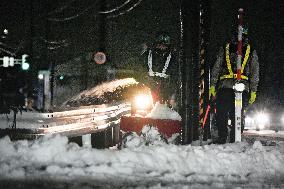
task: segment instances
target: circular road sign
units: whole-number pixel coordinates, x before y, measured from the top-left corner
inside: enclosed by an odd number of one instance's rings
[[[95,53],[94,57],[94,61],[98,64],[104,64],[106,61],[106,57],[105,53],[101,52],[96,52],[98,53]]]

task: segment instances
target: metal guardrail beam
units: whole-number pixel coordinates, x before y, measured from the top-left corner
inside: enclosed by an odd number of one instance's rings
[[[63,111],[59,112],[47,113],[23,112],[17,114],[17,129],[24,129],[29,131],[28,134],[42,135],[59,133],[63,135],[70,136],[79,136],[96,132],[105,129],[110,126],[115,124],[119,124],[120,118],[122,115],[129,114],[131,109],[130,104],[126,103],[121,103],[123,104],[112,106],[101,106],[79,107],[75,110]],[[12,121],[13,112],[9,114],[0,114],[0,129],[9,129],[9,125]]]

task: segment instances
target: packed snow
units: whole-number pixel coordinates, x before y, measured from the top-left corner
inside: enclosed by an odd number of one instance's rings
[[[146,117],[154,119],[166,119],[177,120],[181,121],[181,116],[175,111],[171,109],[164,104],[159,104],[161,103],[157,102],[151,111]]]

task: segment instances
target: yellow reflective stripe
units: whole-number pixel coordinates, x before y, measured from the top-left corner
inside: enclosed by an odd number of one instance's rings
[[[243,73],[245,67],[249,57],[250,51],[250,46],[248,43],[247,47],[244,59],[242,66],[241,73]]]
[[[235,78],[236,79],[237,78],[237,74],[232,74],[234,75],[224,75],[220,77],[220,80],[227,79],[229,79],[232,78],[230,79]],[[246,80],[248,80],[248,77],[244,75],[241,75],[241,79]]]
[[[226,49],[226,60],[227,66],[229,73],[228,75],[224,75],[220,77],[220,80],[224,79],[233,78],[237,78],[237,74],[233,74],[232,68],[229,55],[230,54],[229,52],[229,48],[230,44],[228,43],[227,42]],[[242,74],[247,63],[249,57],[250,51],[250,46],[248,43],[245,55],[242,66],[241,73]],[[241,75],[241,79],[248,80],[248,77],[244,75]]]
[[[248,80],[248,77],[243,75],[241,75],[241,79]]]
[[[229,73],[229,75],[233,75],[232,67],[230,62],[229,51],[229,47],[230,45],[231,44],[227,43],[226,48],[226,58],[227,66]]]
[[[232,75],[234,74],[230,75],[224,75],[220,77],[220,80],[231,78],[235,77]]]

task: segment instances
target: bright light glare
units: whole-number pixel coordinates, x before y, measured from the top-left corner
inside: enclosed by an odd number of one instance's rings
[[[269,115],[263,112],[259,112],[261,113],[257,113],[255,117],[255,120],[258,125],[260,129],[264,129],[264,128],[269,122]]]
[[[145,95],[139,95],[135,97],[135,104],[137,109],[141,110],[145,110],[149,108],[151,105],[152,107],[153,99],[152,101],[152,96],[150,95],[143,94]]]
[[[269,118],[268,114],[261,112],[262,113],[257,113],[255,118],[257,122],[259,122],[268,123],[269,119]]]
[[[282,120],[282,124],[284,124],[284,115],[282,115],[281,122]]]
[[[242,83],[238,83],[236,84],[235,84],[234,88],[235,90],[240,92],[244,91],[245,87],[246,86]]]
[[[248,126],[252,126],[253,125],[253,121],[254,121],[251,117],[247,116],[245,118],[245,125]]]
[[[228,125],[231,125],[231,119],[228,119]]]
[[[38,79],[42,80],[44,78],[43,74],[39,74],[38,77]]]
[[[27,63],[22,63],[22,69],[24,70],[28,70],[29,68],[29,64]]]

